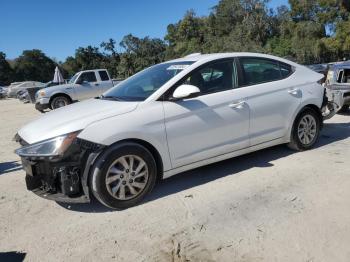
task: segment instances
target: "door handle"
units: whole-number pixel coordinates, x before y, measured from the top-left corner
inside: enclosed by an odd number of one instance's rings
[[[95,86],[99,86],[98,82],[97,84],[96,82]]]
[[[300,91],[300,89],[296,88],[288,90],[288,93],[292,95],[298,95]]]
[[[238,102],[234,102],[229,104],[229,107],[232,108],[239,109],[243,108],[243,106],[247,103],[244,101],[240,101]]]
[[[69,90],[74,89],[71,87],[68,87],[64,89]]]

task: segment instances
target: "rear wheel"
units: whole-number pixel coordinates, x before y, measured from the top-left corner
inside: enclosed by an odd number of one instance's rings
[[[300,112],[295,121],[293,125],[291,136],[291,141],[287,146],[294,150],[301,151],[307,150],[313,147],[317,141],[320,133],[321,122],[320,118],[316,112],[313,109],[307,108]]]
[[[133,143],[126,143],[106,152],[101,156],[92,169],[92,174],[90,177],[90,184],[93,195],[105,206],[116,209],[124,209],[135,205],[142,201],[145,195],[153,189],[157,175],[157,169],[155,161],[151,153],[143,146]]]
[[[71,103],[70,99],[66,98],[68,97],[62,96],[58,96],[53,98],[50,104],[51,109],[56,109],[62,107],[63,107],[70,104]]]

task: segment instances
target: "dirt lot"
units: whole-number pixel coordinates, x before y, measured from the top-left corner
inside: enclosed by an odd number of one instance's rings
[[[184,261],[342,261],[350,262],[350,115],[338,115],[326,123],[320,141],[314,150],[301,153],[295,153],[282,146],[272,148],[184,173],[161,182],[142,205],[122,211],[109,211],[97,203],[80,205],[64,205],[39,198],[25,189],[24,176],[18,157],[12,152],[18,145],[10,140],[22,125],[40,115],[30,104],[25,105],[15,100],[2,100],[0,104],[0,252],[22,252],[27,261]]]

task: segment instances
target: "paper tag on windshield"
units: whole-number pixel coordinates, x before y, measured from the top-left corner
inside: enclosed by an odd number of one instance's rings
[[[176,65],[172,65],[167,68],[167,70],[183,70],[189,66],[190,65],[184,64],[180,64]]]

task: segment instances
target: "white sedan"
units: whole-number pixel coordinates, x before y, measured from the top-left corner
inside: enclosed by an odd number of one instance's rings
[[[228,53],[204,55],[197,54],[155,65],[136,74],[97,98],[74,104],[49,113],[23,127],[16,136],[16,140],[23,146],[16,151],[22,159],[28,189],[45,198],[65,202],[89,202],[92,194],[104,205],[117,209],[130,207],[140,202],[152,189],[158,178],[164,179],[176,174],[201,166],[276,145],[286,143],[292,148],[300,151],[312,148],[318,139],[323,121],[321,109],[325,104],[324,97],[324,89],[319,82],[324,76],[305,67],[284,59],[268,55],[249,53]]]

